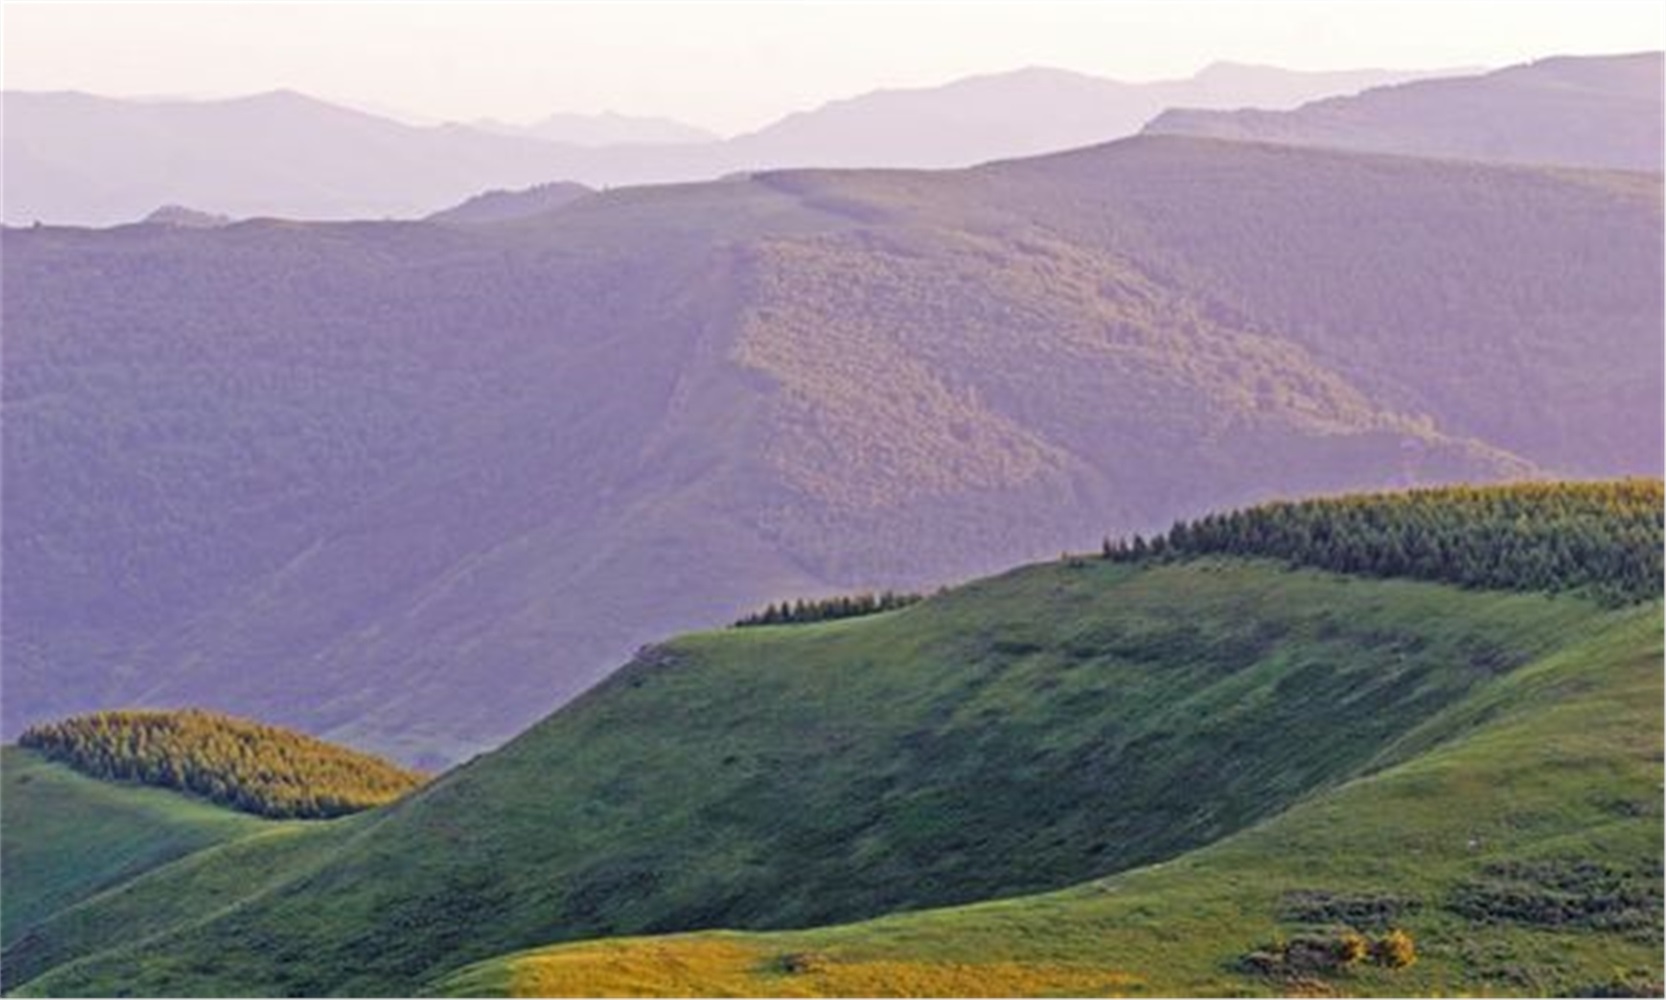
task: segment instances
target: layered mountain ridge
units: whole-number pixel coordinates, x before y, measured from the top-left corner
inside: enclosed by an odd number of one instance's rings
[[[1225,79],[1217,66],[1186,80],[1133,84],[1056,70],[1017,71],[913,90],[876,92],[789,116],[781,122],[730,140],[706,139],[669,123],[618,118],[555,117],[527,128],[457,124],[415,126],[287,90],[214,101],[128,101],[76,93],[5,92],[5,222],[108,225],[137,220],[163,204],[180,203],[215,214],[321,219],[422,217],[487,190],[571,181],[593,187],[706,180],[742,171],[801,166],[953,167],[1101,142],[1130,135],[1166,106],[1287,108],[1309,99],[1430,74],[1373,70],[1312,74],[1266,67],[1234,67]]]
[[[1147,134],[1182,135],[1438,157],[1660,171],[1666,139],[1662,124],[1662,54],[1652,52],[1599,58],[1553,57],[1479,76],[1409,82],[1316,101],[1290,111],[1168,109],[1144,127]]]

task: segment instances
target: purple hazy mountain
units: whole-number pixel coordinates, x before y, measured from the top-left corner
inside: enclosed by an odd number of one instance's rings
[[[195,102],[134,102],[72,94],[5,94],[6,219],[14,223],[43,219],[99,224],[138,218],[159,204],[178,203],[233,216],[396,216],[459,201],[489,186],[524,186],[549,179],[549,144],[448,128],[417,128],[285,91],[234,100]]]
[[[5,727],[99,706],[208,704],[429,763],[457,759],[515,732],[591,684],[637,644],[692,627],[712,627],[768,601],[869,587],[926,587],[1215,508],[1276,496],[1443,481],[1660,472],[1662,211],[1658,175],[1510,167],[1171,137],[1139,137],[1100,147],[958,171],[784,171],[710,183],[603,191],[518,220],[488,224],[247,222],[205,230],[162,225],[4,230],[4,587]]]
[[[1182,108],[1166,111],[1145,128],[1149,134],[1183,135],[1437,157],[1660,171],[1666,139],[1662,126],[1663,56],[1659,52],[1620,56],[1551,58],[1482,75],[1423,81],[1371,89],[1354,96],[1323,99],[1291,111],[1240,110],[1213,111]]]
[[[161,204],[178,203],[240,218],[267,216],[315,219],[421,217],[484,191],[567,180],[593,187],[712,179],[741,171],[804,165],[959,166],[1106,141],[1132,134],[1165,107],[1178,105],[1283,107],[1410,76],[1393,72],[1303,73],[1266,68],[1214,66],[1190,80],[1130,85],[1056,70],[1026,70],[920,90],[879,92],[792,116],[757,133],[725,141],[693,141],[686,131],[634,120],[553,118],[529,130],[484,129],[465,125],[415,126],[285,91],[218,101],[132,101],[65,93],[4,93],[5,222],[107,225],[137,220]],[[612,134],[611,145],[590,144]]]
[[[1165,109],[1174,106],[1290,108],[1321,95],[1354,93],[1369,87],[1437,74],[1376,70],[1305,72],[1218,62],[1189,79],[1143,83],[1127,83],[1056,69],[1036,68],[966,79],[940,87],[881,91],[793,115],[758,132],[731,140],[744,160],[770,166],[870,166],[955,167],[1094,144],[1132,134]]]

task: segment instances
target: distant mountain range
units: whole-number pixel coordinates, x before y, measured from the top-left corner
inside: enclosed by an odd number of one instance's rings
[[[1170,109],[1146,126],[1147,134],[1185,135],[1439,157],[1661,171],[1666,134],[1663,130],[1663,58],[1659,52],[1613,57],[1557,57],[1478,76],[1419,81],[1371,89],[1357,95],[1322,99],[1292,111]]]
[[[502,223],[246,223],[202,230],[166,225],[5,230],[4,725],[106,705],[205,703],[434,765],[499,741],[591,684],[635,644],[732,618],[767,601],[873,586],[927,587],[1213,507],[1284,494],[1436,481],[1661,471],[1661,193],[1658,175],[1548,170],[1152,136],[962,171],[783,171],[703,184],[615,189]]]
[[[499,124],[415,126],[286,91],[218,101],[136,101],[69,93],[7,92],[4,96],[5,223],[108,225],[138,220],[163,204],[177,204],[216,214],[322,219],[420,217],[488,190],[567,181],[593,186],[705,180],[740,171],[796,166],[952,167],[1097,143],[1132,134],[1167,106],[1280,108],[1429,74],[1369,70],[1322,74],[1218,63],[1188,80],[1134,85],[1057,70],[1034,69],[967,80],[940,87],[873,93],[794,115],[758,132],[721,142],[677,123],[606,116],[555,116],[523,129]]]
[[[738,162],[760,166],[877,167],[956,167],[1101,143],[1133,134],[1165,108],[1183,106],[1222,108],[1290,108],[1321,96],[1355,93],[1368,87],[1438,74],[1373,70],[1310,73],[1222,62],[1213,64],[1189,79],[1148,83],[1127,83],[1056,69],[1036,68],[966,79],[940,87],[881,91],[787,117],[765,129],[729,141]]]

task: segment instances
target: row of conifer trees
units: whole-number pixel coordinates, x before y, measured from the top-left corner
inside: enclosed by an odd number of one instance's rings
[[[1411,577],[1480,588],[1554,592],[1580,591],[1612,603],[1642,602],[1662,595],[1662,481],[1629,479],[1586,483],[1530,483],[1482,487],[1464,486],[1272,503],[1177,523],[1162,535],[1104,541],[1102,556],[1115,562],[1140,562],[1214,554],[1275,558],[1297,565],[1381,577]]]
[[[751,614],[734,623],[738,627],[816,622],[854,617],[898,609],[916,603],[923,598],[920,594],[886,591],[879,593],[863,593],[816,600],[772,603],[762,611]]]

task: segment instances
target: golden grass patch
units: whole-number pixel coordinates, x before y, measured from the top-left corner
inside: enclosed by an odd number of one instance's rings
[[[809,955],[781,951],[735,940],[693,938],[602,942],[563,947],[523,958],[513,964],[512,993],[517,996],[775,996],[960,997],[1080,995],[1122,995],[1137,987],[1139,980],[1127,973],[1098,968],[1013,962],[972,963],[845,959],[820,953]]]

